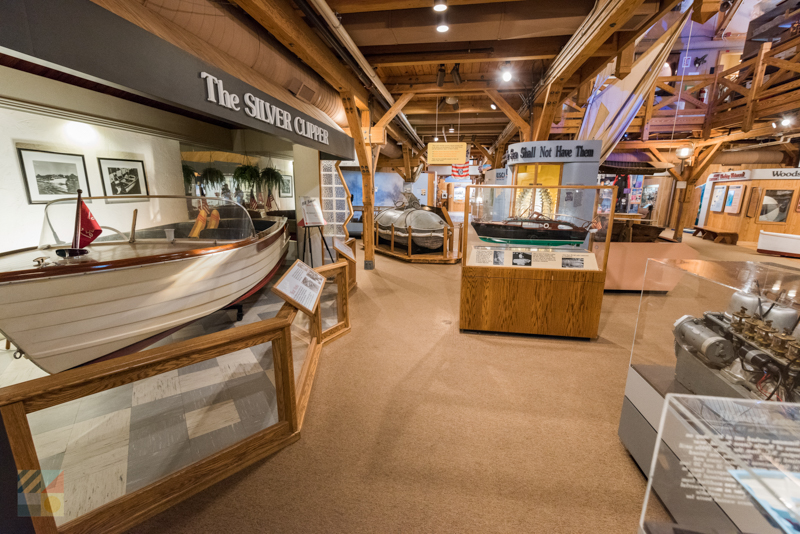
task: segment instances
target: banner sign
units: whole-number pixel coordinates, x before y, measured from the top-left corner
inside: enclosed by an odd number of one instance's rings
[[[734,181],[745,180],[751,180],[750,170],[741,170],[739,171],[733,171],[717,173],[713,173],[708,177],[708,182]]]
[[[512,144],[508,146],[507,159],[509,165],[532,163],[562,162],[567,163],[590,162],[599,162],[602,146],[602,141],[536,141]]]
[[[463,164],[467,159],[467,144],[458,142],[448,143],[428,143],[427,161],[428,165]]]

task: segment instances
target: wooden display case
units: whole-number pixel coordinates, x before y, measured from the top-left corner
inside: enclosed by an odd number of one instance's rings
[[[460,330],[546,335],[594,339],[598,333],[611,232],[605,230],[613,224],[614,213],[597,214],[600,191],[614,188],[598,186],[523,187],[519,186],[469,186],[467,190],[463,237],[463,260],[460,307]],[[588,216],[586,240],[579,245],[545,240],[515,240],[503,243],[482,240],[473,223],[483,230],[482,221],[502,221],[521,214],[520,198],[532,197],[532,205],[537,201],[537,190],[544,189],[557,196],[552,211],[552,220],[578,219],[576,213]],[[518,190],[532,190],[521,196]],[[491,208],[486,198],[491,198]]]

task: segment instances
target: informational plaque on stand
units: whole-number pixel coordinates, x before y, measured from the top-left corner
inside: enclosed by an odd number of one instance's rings
[[[334,241],[334,249],[339,253],[344,256],[352,262],[356,262],[355,252],[343,241],[337,238]]]
[[[319,226],[324,226],[326,223],[324,219],[320,203],[318,198],[305,196],[301,198],[301,207],[303,215],[304,226],[310,227]]]
[[[312,315],[319,303],[326,279],[306,264],[298,259],[272,288],[273,292],[308,315]]]

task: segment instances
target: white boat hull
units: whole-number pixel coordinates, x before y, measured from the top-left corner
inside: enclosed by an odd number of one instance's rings
[[[284,232],[264,250],[258,251],[256,243],[226,251],[167,262],[2,284],[0,290],[0,331],[41,368],[49,373],[56,373],[96,359],[212,313],[230,304],[264,280],[280,262],[288,247],[288,234]]]

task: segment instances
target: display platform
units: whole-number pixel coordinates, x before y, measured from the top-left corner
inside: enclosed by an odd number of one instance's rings
[[[613,213],[597,214],[601,191],[609,188],[594,186],[537,187],[511,186],[468,186],[464,221],[464,265],[462,269],[460,329],[467,330],[545,335],[593,339],[597,337],[601,309],[610,231],[603,242],[595,243],[596,232],[613,224]]]
[[[665,259],[696,259],[700,256],[697,251],[685,243],[657,242],[653,243],[617,242],[612,241],[610,245],[605,282],[605,290],[630,291],[670,291],[674,286],[676,281],[672,278],[658,279],[652,277],[646,280],[645,273],[648,259],[652,258]],[[595,244],[596,248],[603,244]]]
[[[642,292],[619,429],[619,437],[641,469],[648,473],[665,398],[669,393],[716,396],[737,399],[791,401],[800,400],[798,377],[800,373],[800,333],[797,294],[800,287],[800,270],[768,263],[649,259],[644,284],[670,280],[671,289],[665,292]],[[654,489],[674,518],[688,513],[693,508],[683,499],[673,499],[656,483]]]

